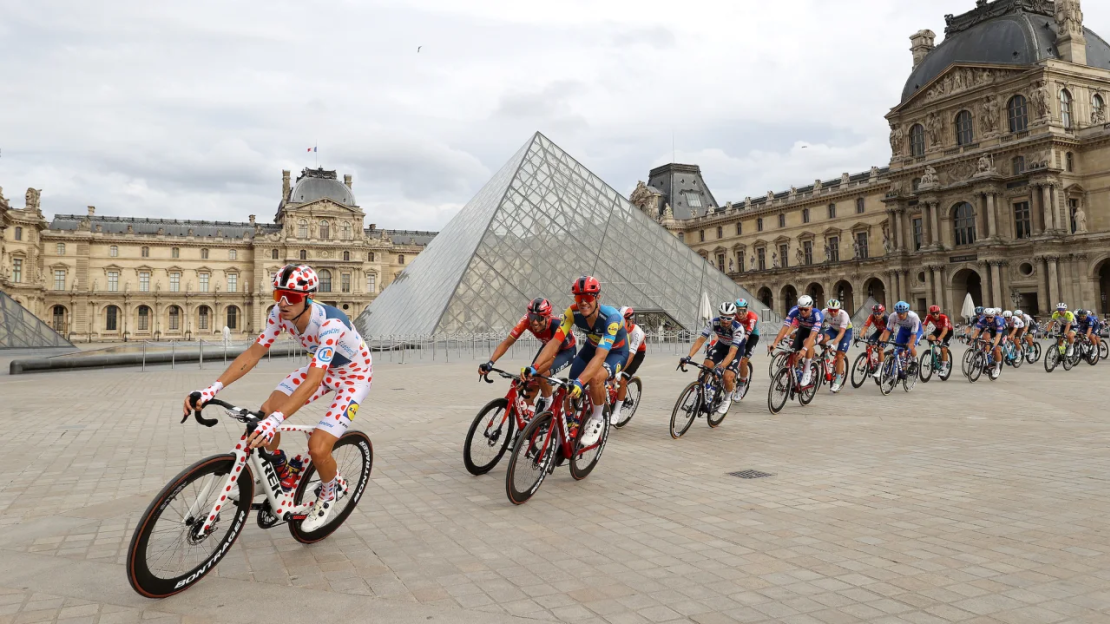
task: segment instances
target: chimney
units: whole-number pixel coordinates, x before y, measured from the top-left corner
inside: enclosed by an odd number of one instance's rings
[[[346,174],[348,175],[344,175],[344,183],[349,189],[352,188],[352,175]]]
[[[927,54],[935,48],[934,42],[936,35],[933,31],[926,29],[918,32],[910,36],[911,44],[911,52],[913,56],[913,67],[916,68],[924,59]]]
[[[1080,0],[1056,0],[1055,5],[1055,17],[1057,28],[1056,48],[1062,60],[1073,63],[1083,65],[1087,65],[1086,44],[1083,23],[1083,15],[1080,5]]]
[[[255,225],[256,221],[256,215],[252,214],[250,215],[249,216],[249,221],[251,225]]]
[[[376,229],[376,224],[372,223],[371,225],[370,223],[369,229],[372,231]]]
[[[95,216],[95,206],[91,205],[87,207],[88,211],[88,216]]]
[[[291,172],[288,170],[282,170],[282,178],[283,182],[282,187],[282,201],[287,201],[289,198],[291,190],[290,183],[290,178]]]

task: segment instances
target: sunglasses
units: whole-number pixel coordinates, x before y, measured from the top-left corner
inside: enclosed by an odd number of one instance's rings
[[[294,305],[300,303],[306,299],[306,295],[300,292],[283,290],[274,290],[273,295],[274,301],[279,303],[284,299],[287,304]]]
[[[541,322],[546,321],[547,317],[535,314],[529,313],[528,317],[530,322]]]
[[[577,295],[573,298],[577,304],[587,304],[595,302],[597,299],[597,297],[593,295]]]

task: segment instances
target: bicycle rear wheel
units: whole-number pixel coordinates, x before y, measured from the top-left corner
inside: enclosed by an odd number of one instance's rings
[[[622,428],[630,422],[634,415],[639,405],[642,389],[642,382],[638,377],[634,377],[628,380],[626,387],[627,391],[626,396],[626,400],[620,406],[620,418],[614,426],[617,428]]]
[[[773,414],[779,413],[785,405],[790,395],[791,377],[791,371],[784,367],[779,372],[771,381],[768,392],[768,405],[769,411]]]
[[[1038,361],[1042,354],[1042,348],[1040,342],[1034,341],[1031,345],[1027,345],[1025,349],[1026,359],[1028,363],[1034,363]]]
[[[1072,348],[1072,355],[1067,355],[1066,353],[1060,357],[1061,362],[1065,371],[1069,371],[1078,363],[1079,357],[1078,348],[1073,345]]]
[[[138,522],[128,549],[126,567],[128,580],[135,591],[148,598],[164,598],[183,591],[212,571],[234,543],[246,522],[253,496],[254,482],[249,465],[243,469],[230,492],[224,489],[223,484],[235,466],[235,455],[225,454],[206,458],[187,468],[170,481],[152,501]],[[204,517],[219,501],[227,505],[223,509],[216,507],[217,513],[209,534],[201,536],[197,532],[203,524]]]
[[[609,422],[610,414],[610,409],[607,405],[603,411],[603,420],[601,436],[595,444],[584,449],[580,447],[581,435],[576,438],[573,447],[572,456],[570,460],[570,474],[576,480],[581,480],[587,477],[596,466],[602,455],[610,430]]]
[[[747,373],[746,382],[741,385],[739,375],[738,375],[736,380],[737,388],[733,397],[734,402],[741,401],[746,395],[750,387],[754,370],[749,359],[747,363]]]
[[[670,434],[672,438],[678,439],[689,429],[701,409],[702,397],[699,387],[699,383],[695,381],[690,384],[684,389],[674,407],[670,422]]]
[[[879,383],[880,391],[883,395],[889,395],[898,382],[898,369],[897,364],[893,358],[897,356],[886,357],[883,363],[880,375]]]
[[[1092,366],[1096,365],[1100,359],[1099,350],[1095,345],[1091,344],[1086,346],[1086,357],[1084,358],[1087,363]]]
[[[944,360],[938,360],[938,365],[941,367],[938,376],[941,381],[947,381],[951,376],[953,368],[951,364],[951,361],[954,356],[950,349],[949,354],[949,359],[946,366]]]
[[[464,442],[464,464],[469,473],[476,476],[485,474],[495,467],[507,450],[512,440],[515,419],[504,397],[492,401],[482,408],[471,424]]]
[[[326,524],[311,532],[301,530],[303,520],[294,520],[288,523],[291,535],[299,542],[307,544],[323,540],[339,528],[355,509],[368,483],[372,469],[373,459],[372,443],[367,435],[360,431],[347,431],[333,446],[332,455],[336,462],[339,477],[346,480],[347,493],[336,501]],[[301,478],[294,496],[294,505],[303,504],[306,493],[310,491],[315,495],[321,484],[315,465],[310,465]]]
[[[1016,346],[1011,347],[1014,351],[1014,358],[1010,363],[1015,369],[1021,367],[1025,360],[1025,356],[1023,350]]]
[[[976,350],[974,353],[968,377],[969,381],[973,383],[979,379],[983,372],[986,365],[986,356],[983,352]]]
[[[519,505],[530,499],[536,492],[551,469],[560,440],[552,412],[546,411],[534,417],[515,442],[506,476],[506,491],[508,499],[514,504]]]
[[[1100,359],[1106,359],[1110,358],[1110,346],[1108,344],[1106,339],[1101,339],[1098,348]]]
[[[928,351],[923,352],[919,360],[919,369],[921,381],[927,383],[930,379],[933,373],[934,351],[931,347]]]
[[[857,389],[861,387],[871,373],[871,371],[866,351],[857,356],[852,366],[851,375],[851,385]]]

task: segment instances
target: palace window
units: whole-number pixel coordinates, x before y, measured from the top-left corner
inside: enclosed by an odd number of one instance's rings
[[[374,262],[375,260],[375,253],[373,252],[368,252],[367,261],[370,262]]]
[[[66,275],[66,271],[63,269],[54,269],[54,290],[61,291],[65,290]]]
[[[699,234],[699,242],[704,242],[705,240],[705,231],[700,229]]]
[[[322,220],[319,225],[320,231],[320,240],[328,240],[330,237],[330,226],[328,221]]]
[[[118,292],[119,282],[119,271],[113,271],[108,271],[107,275],[108,281],[108,292]]]
[[[180,284],[181,272],[170,272],[169,275],[170,288],[170,292],[180,292]]]
[[[684,196],[686,200],[689,207],[695,209],[695,214],[697,209],[699,209],[703,207],[700,196],[695,193],[685,193]]]
[[[209,329],[210,309],[208,306],[200,306],[198,313],[198,328],[201,330],[205,330]]]
[[[209,292],[209,279],[210,275],[207,273],[199,273],[199,288],[200,292]]]
[[[332,275],[330,271],[326,269],[324,269],[319,272],[320,282],[320,286],[319,288],[320,292],[329,293],[332,291]]]
[[[717,263],[717,267],[719,271],[724,272],[725,270],[725,253],[718,253],[716,256]]]
[[[742,225],[739,221],[736,224],[736,235],[738,236],[742,235]]]
[[[307,221],[302,219],[303,220],[298,221],[297,228],[297,237],[302,239],[307,238],[308,234],[308,226]]]
[[[1030,238],[1032,234],[1032,225],[1030,208],[1030,204],[1027,200],[1013,204],[1015,228],[1015,238],[1022,239]]]
[[[233,249],[229,250],[228,255],[229,260],[237,260],[237,251],[238,250]]]
[[[341,292],[346,293],[351,293],[351,274],[346,272],[341,274]]]
[[[1017,156],[1012,159],[1012,175],[1019,175],[1025,172],[1025,161],[1023,156]]]
[[[913,191],[916,192],[918,191],[921,183],[921,177],[916,177],[912,179],[911,186]]]
[[[272,251],[271,249],[271,256],[272,260],[276,260],[279,259],[279,252],[277,249],[273,249]]]
[[[149,331],[150,325],[150,316],[151,310],[148,306],[142,305],[138,310],[138,331]]]
[[[802,224],[806,224],[810,223],[810,212],[808,208],[804,208],[802,211]]]
[[[232,273],[227,275],[227,281],[228,287],[227,289],[229,293],[237,293],[237,274]]]
[[[756,250],[757,252],[757,266],[760,271],[766,270],[766,257],[765,248],[761,247]]]
[[[976,240],[975,221],[975,216],[973,207],[968,202],[962,202],[955,207],[954,216],[954,226],[955,242],[956,246],[973,244]]]
[[[920,124],[914,124],[910,130],[910,137],[911,155],[914,157],[923,157],[925,154],[925,132],[924,127]]]
[[[745,259],[743,250],[742,251],[737,252],[737,265],[738,271],[742,273],[745,272]]]
[[[307,251],[303,249],[299,251],[299,259],[302,260],[306,260],[307,258]]]
[[[174,246],[171,250],[171,258],[176,259],[180,257],[180,248]]]
[[[118,325],[119,307],[111,305],[106,308],[105,331],[118,331]]]
[[[716,231],[717,239],[719,239],[723,238],[723,230],[722,226],[717,226]]]
[[[118,257],[119,253],[119,251],[118,246],[114,245],[110,245],[109,253],[110,257]]]
[[[65,254],[65,244],[63,243],[58,243],[56,246],[56,254],[60,256],[64,256]]]
[[[763,229],[763,219],[758,217],[757,222],[757,231],[762,233]]]
[[[344,251],[343,254],[343,261],[348,262],[350,261],[350,252],[348,251]]]
[[[372,294],[376,293],[376,274],[367,274],[366,279],[366,288],[368,293]]]
[[[789,255],[789,244],[783,244],[779,246],[780,264],[782,268],[787,268],[789,265],[788,259]]]
[[[923,231],[923,225],[922,218],[919,217],[912,219],[913,243],[915,251],[920,249],[922,245]]]
[[[150,292],[150,281],[151,273],[148,271],[139,271],[139,280],[140,292]]]
[[[237,329],[237,323],[239,315],[239,309],[235,306],[228,306],[226,313],[226,324],[229,329],[233,330]]]
[[[856,203],[856,214],[865,214],[865,202],[864,198],[857,198]]]
[[[807,266],[813,264],[813,241],[807,240],[803,242],[803,252],[804,262]]]
[[[144,246],[142,247],[141,248],[141,257],[145,258],[149,257],[149,248],[148,246]]]
[[[55,305],[53,308],[53,328],[57,333],[65,333],[65,321],[66,307],[59,305]]]
[[[341,227],[341,240],[351,240],[351,228],[350,223],[344,222]]]
[[[836,219],[836,203],[830,203],[827,208],[827,214],[829,219]]]
[[[209,257],[209,250],[206,248],[202,248],[200,251],[201,255],[201,259],[208,259]]]
[[[956,144],[961,146],[970,144],[974,141],[973,130],[972,116],[969,111],[963,110],[958,113],[955,120]]]
[[[22,266],[23,260],[20,258],[13,258],[13,262],[12,279],[14,283],[21,283],[22,270]]]
[[[779,214],[778,217],[778,226],[783,229],[786,225],[786,219],[785,214]]]
[[[1070,93],[1067,89],[1062,89],[1059,94],[1060,114],[1062,125],[1067,129],[1072,129],[1072,97]]]
[[[405,257],[402,253],[401,255],[398,255],[398,264],[405,264]]]
[[[1074,156],[1072,152],[1067,152],[1065,156],[1065,167],[1067,172],[1074,172]]]
[[[829,252],[829,262],[839,262],[839,236],[834,236],[828,238]]]
[[[181,311],[179,307],[175,306],[171,306],[169,310],[169,331],[180,331],[180,321]]]
[[[22,238],[22,234],[23,228],[18,226],[14,228],[14,240],[19,241],[21,241],[23,237]]]
[[[866,259],[869,257],[868,248],[868,237],[867,232],[858,232],[855,236],[857,245],[859,249],[858,254],[858,259]]]
[[[1028,125],[1027,102],[1025,97],[1019,94],[1011,98],[1007,104],[1007,108],[1009,124],[1009,131],[1012,133],[1022,132],[1028,130]]]

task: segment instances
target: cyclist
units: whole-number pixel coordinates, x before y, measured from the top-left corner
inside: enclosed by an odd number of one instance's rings
[[[759,314],[749,309],[748,301],[743,298],[738,298],[735,303],[737,310],[737,320],[744,326],[746,337],[741,356],[739,367],[738,384],[741,386],[749,382],[747,375],[750,358],[756,345],[758,344],[760,336],[759,323]]]
[[[512,329],[509,334],[495,349],[488,362],[479,366],[479,374],[485,376],[490,372],[497,360],[501,358],[526,330],[531,332],[540,342],[541,346],[533,360],[533,366],[546,344],[553,338],[562,320],[552,316],[552,310],[549,300],[538,296],[529,303],[525,314]],[[554,359],[549,368],[537,369],[538,374],[548,377],[557,373],[567,367],[576,354],[576,342],[573,332],[564,338]],[[551,384],[540,378],[539,389],[542,394],[543,406],[537,405],[536,411],[543,411],[553,405]],[[536,390],[531,387],[526,398],[526,403],[531,405],[535,397]]]
[[[617,308],[600,304],[601,284],[595,277],[583,275],[573,282],[571,290],[575,302],[567,308],[553,338],[541,350],[533,366],[523,368],[522,375],[527,380],[543,367],[549,367],[558,353],[561,344],[576,326],[584,331],[587,339],[575,356],[570,367],[569,376],[574,381],[569,393],[572,398],[579,398],[588,385],[593,405],[593,412],[579,433],[581,447],[594,445],[600,437],[604,427],[603,414],[606,403],[606,382],[618,375],[628,358],[628,340],[622,317]]]
[[[965,341],[970,342],[970,336],[975,329],[975,326],[983,319],[985,307],[980,306],[976,306],[974,310],[974,315],[967,326],[965,327],[963,337]]]
[[[1076,312],[1077,317],[1078,333],[1085,335],[1090,342],[1096,349],[1099,345],[1100,339],[1099,333],[1102,326],[1097,316],[1089,311],[1081,309]]]
[[[898,332],[893,339],[896,344],[906,344],[912,357],[909,366],[911,375],[915,369],[917,356],[916,347],[924,333],[920,318],[916,313],[911,311],[908,303],[904,301],[898,301],[894,307],[895,314],[890,315],[887,326],[880,337],[879,342],[884,343],[891,337],[891,333],[897,328]],[[881,373],[884,356],[883,350],[879,350],[878,358],[880,364],[873,375],[877,380]]]
[[[622,307],[620,312],[624,320],[624,325],[629,341],[629,358],[620,377],[620,385],[618,391],[616,404],[612,410],[611,423],[617,423],[620,419],[620,409],[627,407],[632,408],[631,399],[627,398],[627,382],[636,372],[646,356],[646,335],[643,329],[634,322],[635,312],[632,307]]]
[[[813,299],[808,295],[803,295],[797,299],[797,305],[790,310],[781,329],[772,343],[768,347],[768,353],[772,352],[790,331],[795,331],[791,347],[793,351],[804,351],[804,370],[801,385],[806,386],[810,383],[812,362],[814,355],[814,346],[818,331],[823,321],[823,315],[821,311],[813,308]]]
[[[941,313],[941,308],[937,305],[933,305],[929,307],[927,316],[922,323],[933,325],[934,330],[928,337],[928,342],[937,342],[941,348],[942,372],[947,371],[951,364],[950,360],[949,347],[953,326],[948,316]]]
[[[1014,310],[1014,317],[1020,317],[1023,322],[1023,327],[1017,336],[1024,342],[1027,347],[1032,347],[1034,338],[1034,334],[1037,328],[1036,322],[1030,315],[1026,314],[1021,310]]]
[[[715,345],[707,349],[706,356],[703,366],[713,366],[719,373],[723,373],[723,380],[726,393],[718,409],[719,414],[726,414],[731,405],[737,369],[740,361],[738,354],[743,346],[745,335],[744,326],[736,320],[737,308],[734,302],[726,301],[719,306],[719,316],[711,320],[702,331],[692,347],[687,357],[681,359],[680,363],[690,362],[701,347],[713,335],[717,338]]]
[[[847,311],[842,309],[842,303],[837,299],[831,299],[827,301],[824,313],[827,325],[824,333],[818,340],[823,342],[828,341],[836,349],[835,366],[836,375],[830,387],[831,393],[837,393],[842,387],[846,369],[846,354],[852,340],[852,327],[851,318]]]
[[[971,341],[976,340],[983,331],[988,331],[990,334],[994,360],[994,368],[990,373],[992,378],[997,379],[1001,371],[1001,345],[1005,332],[1005,322],[998,308],[985,308],[982,319],[976,324]]]
[[[293,489],[296,481],[279,450],[280,436],[277,430],[283,421],[304,406],[331,392],[335,393],[331,407],[309,437],[308,452],[323,482],[314,505],[303,521],[302,529],[310,533],[325,524],[336,501],[346,495],[347,483],[338,472],[336,463],[331,454],[335,442],[347,430],[371,388],[373,371],[370,353],[358,332],[345,314],[337,308],[316,302],[312,298],[320,282],[315,271],[306,265],[287,265],[276,273],[273,282],[275,305],[270,314],[264,330],[252,346],[242,353],[212,385],[200,391],[200,398],[194,403],[191,396],[186,397],[183,408],[185,413],[201,408],[221,390],[247,374],[259,361],[282,332],[286,331],[313,355],[312,363],[289,374],[260,407],[266,416],[247,440],[251,448],[265,446],[271,451],[279,453],[279,472],[283,488]]]
[[[1060,333],[1065,335],[1068,343],[1065,356],[1070,357],[1073,352],[1075,336],[1075,332],[1073,328],[1075,324],[1075,315],[1069,311],[1066,303],[1057,303],[1056,310],[1051,316],[1050,321],[1046,327],[1046,332],[1050,331],[1058,324],[1061,326]]]
[[[1006,326],[1009,331],[1003,338],[1003,343],[1010,342],[1014,343],[1014,357],[1024,357],[1020,352],[1022,334],[1025,330],[1025,322],[1023,316],[1018,313],[1007,310],[1002,313]]]
[[[867,318],[863,326],[860,331],[860,336],[864,335],[869,327],[874,327],[874,332],[869,336],[864,339],[871,342],[877,342],[888,324],[889,317],[885,312],[885,306],[881,304],[877,304],[872,307],[871,313]]]

